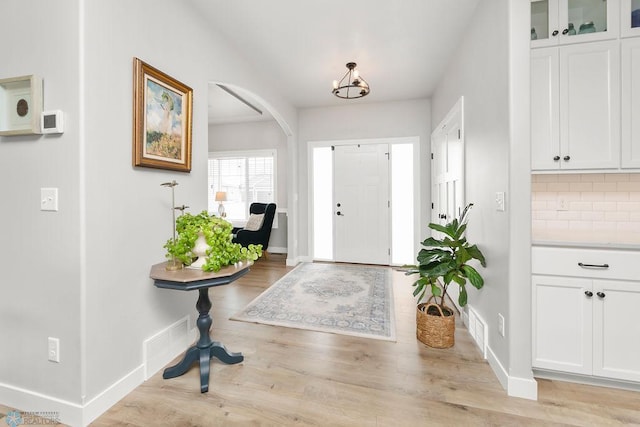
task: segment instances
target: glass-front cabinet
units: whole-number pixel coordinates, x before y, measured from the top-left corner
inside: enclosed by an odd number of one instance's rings
[[[621,0],[621,16],[620,20],[621,24],[621,32],[623,37],[640,36],[640,0]]]
[[[539,47],[611,39],[618,37],[619,7],[619,0],[531,0],[531,47]],[[640,0],[627,0],[633,3],[640,2]]]

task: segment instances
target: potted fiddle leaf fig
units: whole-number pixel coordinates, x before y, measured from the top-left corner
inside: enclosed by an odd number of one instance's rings
[[[232,242],[232,224],[221,218],[211,215],[206,210],[196,215],[186,213],[176,218],[176,227],[177,237],[169,239],[164,246],[167,250],[166,258],[179,260],[186,266],[192,268],[200,268],[204,271],[218,271],[223,267],[231,265],[244,261],[254,261],[262,255],[262,245],[249,245],[245,248],[238,244]]]
[[[407,275],[418,274],[419,278],[412,284],[414,288],[413,295],[417,297],[417,336],[420,341],[432,347],[447,348],[454,345],[455,322],[454,311],[446,305],[445,300],[450,285],[457,284],[459,288],[458,304],[463,308],[467,303],[467,292],[465,286],[468,282],[478,290],[484,286],[484,279],[470,262],[475,259],[483,267],[487,267],[484,256],[476,244],[471,245],[465,237],[468,215],[473,204],[468,204],[458,217],[445,225],[430,223],[429,228],[444,234],[441,238],[429,237],[422,242],[423,247],[417,255],[417,265],[404,265]]]

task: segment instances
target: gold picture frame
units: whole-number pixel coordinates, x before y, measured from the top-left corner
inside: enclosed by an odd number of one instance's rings
[[[192,106],[193,92],[191,88],[137,58],[134,58],[133,117],[133,165],[138,166],[186,172],[190,172],[191,168],[192,146]]]

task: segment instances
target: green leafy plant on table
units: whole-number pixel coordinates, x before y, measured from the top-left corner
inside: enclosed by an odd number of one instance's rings
[[[223,267],[235,264],[241,261],[256,261],[262,254],[262,245],[250,245],[243,247],[239,244],[232,242],[232,224],[221,218],[211,215],[205,210],[196,215],[186,213],[176,218],[176,230],[178,234],[175,240],[171,237],[164,246],[167,250],[166,256],[170,259],[175,258],[187,266],[193,263],[195,257],[193,250],[201,233],[209,247],[206,254],[206,261],[201,268],[205,271],[218,271]]]
[[[473,204],[468,204],[459,217],[444,225],[429,223],[428,228],[445,234],[441,239],[430,237],[421,242],[424,248],[419,251],[417,258],[418,265],[405,265],[407,275],[416,274],[420,276],[413,284],[414,288],[413,295],[418,297],[418,303],[431,294],[445,315],[453,315],[453,311],[445,306],[445,299],[449,285],[455,283],[459,285],[459,295],[458,302],[461,307],[467,305],[467,292],[465,286],[468,280],[477,290],[484,286],[484,280],[475,268],[468,264],[471,260],[478,260],[482,266],[486,268],[486,262],[484,256],[476,244],[470,245],[465,236],[468,214]],[[434,307],[429,307],[429,314],[439,315],[438,310]],[[433,313],[430,308],[434,308]]]

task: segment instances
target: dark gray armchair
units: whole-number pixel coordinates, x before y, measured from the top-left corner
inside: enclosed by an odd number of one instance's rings
[[[251,244],[261,244],[264,252],[266,253],[268,246],[273,222],[276,211],[276,204],[272,203],[268,203],[268,204],[255,202],[250,205],[250,214],[264,214],[264,216],[262,224],[258,230],[253,231],[242,228],[233,228],[233,242],[238,243],[245,247]]]

